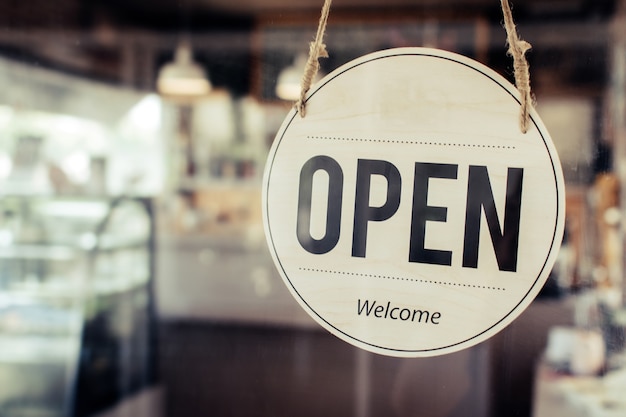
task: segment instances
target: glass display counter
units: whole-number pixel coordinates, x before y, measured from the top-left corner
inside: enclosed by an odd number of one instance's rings
[[[10,197],[0,198],[0,387],[0,416],[80,416],[91,415],[111,407],[126,397],[150,385],[155,379],[152,281],[153,225],[152,206],[148,200],[124,198]]]

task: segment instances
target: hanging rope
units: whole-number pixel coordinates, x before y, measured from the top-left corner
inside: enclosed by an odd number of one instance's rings
[[[514,73],[516,85],[521,95],[521,105],[519,121],[521,130],[524,134],[528,131],[530,123],[530,109],[532,105],[530,82],[529,65],[524,54],[532,48],[528,42],[519,39],[508,0],[501,0],[505,29],[507,33],[508,54],[512,56],[514,61]],[[309,46],[309,55],[301,83],[300,97],[296,104],[296,108],[302,118],[306,117],[306,107],[305,98],[320,67],[318,58],[329,57],[323,41],[332,0],[325,0],[322,10],[315,39]]]
[[[509,46],[508,54],[512,56],[514,61],[514,73],[516,85],[521,95],[521,105],[519,121],[521,130],[524,134],[528,131],[530,123],[530,109],[532,105],[530,82],[529,65],[525,56],[526,52],[531,49],[531,45],[527,42],[520,39],[516,30],[508,0],[501,0],[501,4],[504,17],[504,23],[507,34],[507,42]]]
[[[316,35],[314,42],[311,42],[309,48],[309,55],[302,79],[300,97],[296,105],[297,110],[302,118],[306,116],[305,97],[311,86],[314,79],[318,72],[320,67],[318,59],[324,57],[328,57],[328,54],[323,39],[330,10],[330,7],[332,0],[325,0],[320,18]]]

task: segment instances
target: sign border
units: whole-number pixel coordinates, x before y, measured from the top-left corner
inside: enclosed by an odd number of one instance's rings
[[[268,200],[269,184],[277,151],[289,127],[298,113],[294,107],[289,113],[276,136],[269,153],[270,158],[267,162],[263,179],[263,218],[266,235],[272,257],[280,268],[281,277],[289,283],[288,289],[297,295],[298,304],[306,306],[312,318],[332,333],[350,343],[356,342],[365,349],[377,353],[383,353],[394,356],[414,357],[419,356],[434,356],[438,354],[452,353],[461,350],[464,344],[468,348],[484,341],[505,328],[497,328],[526,302],[530,304],[535,298],[529,299],[529,295],[535,290],[538,294],[537,285],[540,279],[545,275],[544,284],[547,279],[546,267],[554,262],[560,245],[559,236],[563,234],[564,220],[559,221],[565,214],[565,187],[562,171],[556,168],[561,166],[556,149],[552,150],[536,118],[540,120],[535,110],[531,107],[530,118],[542,140],[550,160],[556,188],[556,215],[551,244],[545,260],[532,285],[516,305],[505,315],[491,326],[471,337],[449,345],[426,349],[401,349],[382,346],[362,340],[347,333],[336,327],[316,311],[300,294],[288,276],[277,253],[269,223],[269,211]],[[305,99],[305,104],[322,88],[338,77],[353,69],[365,64],[382,59],[401,56],[420,56],[441,59],[462,65],[490,79],[510,95],[517,103],[521,105],[517,89],[503,77],[491,69],[476,61],[455,53],[430,48],[416,47],[407,47],[379,51],[358,58],[345,64],[329,74],[310,90]],[[518,315],[512,318],[511,322],[521,314],[523,309]],[[562,190],[558,187],[562,183]],[[469,344],[476,339],[475,343]]]

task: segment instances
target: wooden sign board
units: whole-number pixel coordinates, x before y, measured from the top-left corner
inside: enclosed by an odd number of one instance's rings
[[[277,135],[270,152],[263,182],[264,221],[268,243],[277,268],[294,297],[319,324],[345,341],[372,352],[402,357],[431,356],[454,352],[486,340],[509,324],[530,304],[546,280],[557,255],[564,228],[564,185],[559,160],[548,132],[533,110],[530,132],[521,133],[518,123],[520,105],[516,88],[492,70],[468,58],[439,50],[420,48],[403,48],[377,52],[346,64],[321,80],[308,94],[306,118],[291,110]]]

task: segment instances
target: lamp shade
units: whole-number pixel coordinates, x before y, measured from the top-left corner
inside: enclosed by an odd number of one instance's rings
[[[160,93],[168,96],[191,97],[198,97],[206,95],[212,88],[211,84],[205,73],[204,69],[197,63],[193,59],[190,45],[186,42],[183,42],[176,48],[174,61],[168,63],[163,66],[159,72],[157,83],[157,88]]]

